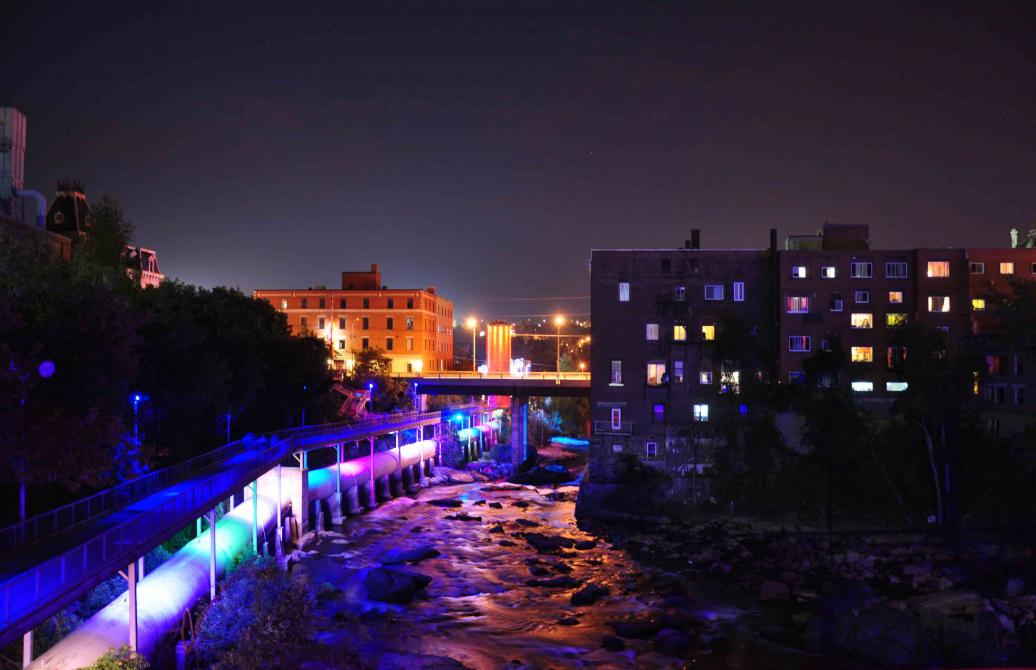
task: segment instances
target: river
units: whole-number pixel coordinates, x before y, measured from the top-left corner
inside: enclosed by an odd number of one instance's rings
[[[626,553],[578,529],[574,517],[575,485],[553,489],[477,483],[433,487],[389,501],[370,513],[346,521],[340,531],[323,532],[308,545],[293,567],[319,592],[314,647],[306,668],[469,668],[481,670],[516,668],[859,668],[859,664],[809,656],[766,643],[742,625],[743,610],[705,597],[700,587],[672,574],[638,564]],[[432,578],[426,589],[408,605],[395,605],[369,599],[364,581],[387,551],[433,549],[440,554],[401,568]],[[583,544],[542,554],[528,542],[527,533],[568,538]],[[610,593],[591,605],[573,606],[571,596],[587,583],[606,587]],[[614,621],[648,622],[621,630],[622,638],[615,637]],[[428,501],[459,500],[460,507],[442,507]],[[560,582],[557,586],[529,585],[535,579]]]

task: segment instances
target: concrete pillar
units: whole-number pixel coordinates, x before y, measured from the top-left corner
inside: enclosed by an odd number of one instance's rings
[[[202,533],[202,518],[198,517],[196,520],[196,540],[200,541],[200,537]]]
[[[145,556],[143,555],[137,559],[137,577],[138,581],[143,579],[145,576]]]
[[[349,516],[354,516],[360,514],[361,510],[359,499],[359,486],[352,486],[347,488],[344,499],[345,503],[346,511]]]
[[[210,544],[210,557],[209,572],[210,594],[210,602],[214,601],[216,596],[216,533],[215,508],[209,512]]]
[[[251,485],[252,509],[252,544],[253,554],[258,554],[258,508],[257,485],[257,480],[253,480]]]
[[[276,467],[277,497],[276,498],[276,516],[277,524],[275,542],[275,553],[278,558],[282,555],[283,547],[282,495],[281,480],[281,466],[279,463]]]
[[[305,467],[300,470],[299,487],[299,498],[300,502],[299,509],[295,512],[299,528],[300,535],[304,535],[309,530],[309,511],[310,503],[308,487],[308,471]]]
[[[31,629],[23,635],[23,651],[22,668],[28,668],[33,659],[33,632]]]
[[[343,444],[335,445],[336,455],[337,476],[336,479],[336,492],[340,494],[341,490],[341,475],[342,453]]]
[[[343,521],[342,506],[343,493],[339,491],[331,495],[328,502],[330,509],[331,523],[334,525],[341,525]]]
[[[402,486],[405,492],[411,492],[415,488],[415,484],[413,474],[412,466],[407,466],[402,469],[401,474],[401,480]]]
[[[374,475],[374,458],[375,440],[372,435],[369,439],[370,453],[369,470],[368,501],[368,509],[374,509],[377,505],[376,489]]]
[[[129,563],[127,575],[128,589],[128,598],[129,646],[130,652],[135,654],[138,649],[138,637],[137,596],[137,561]]]
[[[391,499],[391,488],[389,479],[389,475],[384,475],[376,480],[376,496],[379,502],[387,501]]]
[[[404,492],[405,483],[403,479],[403,474],[401,470],[397,470],[399,471],[392,473],[388,476],[389,486],[389,490],[391,497],[400,497]]]
[[[526,457],[528,398],[523,396],[511,396],[511,461],[516,465],[524,461]]]
[[[314,531],[319,532],[324,530],[324,524],[323,505],[321,500],[313,501],[314,511]],[[303,531],[308,530],[307,526]]]

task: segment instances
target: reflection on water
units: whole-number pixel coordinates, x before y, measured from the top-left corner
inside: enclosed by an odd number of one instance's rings
[[[341,533],[322,534],[296,569],[301,570],[316,588],[327,583],[320,601],[318,639],[324,649],[323,660],[336,658],[328,649],[347,649],[374,668],[387,651],[406,656],[394,667],[462,667],[446,664],[435,665],[420,655],[451,659],[468,667],[483,670],[502,668],[844,668],[864,666],[811,657],[765,644],[739,625],[740,609],[706,599],[694,585],[636,564],[627,554],[599,540],[592,549],[562,549],[559,554],[540,554],[522,538],[526,532],[584,540],[597,540],[576,527],[573,512],[577,488],[500,490],[492,485],[474,484],[438,487],[386,503],[372,513],[346,521]],[[433,577],[423,596],[402,607],[368,600],[362,583],[369,569],[380,567],[379,557],[391,549],[409,549],[431,545],[440,555],[403,568]],[[608,587],[610,594],[592,605],[572,606],[570,598],[579,587],[557,588],[527,585],[530,579],[548,580],[564,576]],[[648,622],[644,639],[611,639],[612,651],[602,647],[602,640],[616,632],[608,623],[628,619]],[[659,628],[673,629],[684,657],[660,653],[652,639]],[[425,501],[452,497],[463,501],[460,508],[432,506]],[[461,512],[482,517],[480,521],[446,519]]]

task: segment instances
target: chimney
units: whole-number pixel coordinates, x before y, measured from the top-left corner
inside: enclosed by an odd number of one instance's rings
[[[701,229],[693,228],[691,230],[690,249],[701,249],[700,230]]]
[[[770,251],[775,253],[777,250],[777,240],[778,240],[776,228],[770,228]]]
[[[1011,248],[1018,248],[1018,236],[1019,232],[1016,228],[1012,228],[1010,231],[1011,244]]]

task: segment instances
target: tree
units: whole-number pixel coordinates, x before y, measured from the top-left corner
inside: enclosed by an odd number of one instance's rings
[[[101,266],[121,269],[123,252],[126,245],[130,243],[134,229],[132,223],[128,220],[122,207],[116,198],[110,195],[103,195],[97,203],[91,207],[91,217],[92,221],[87,238],[83,242],[80,253],[84,254],[91,262]]]
[[[348,375],[348,381],[356,388],[367,389],[370,384],[374,384],[374,395],[372,399],[372,411],[385,412],[412,408],[412,399],[409,393],[409,384],[407,380],[391,376],[391,359],[378,349],[364,349],[354,353],[355,363]]]

